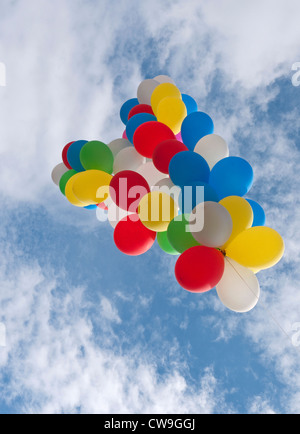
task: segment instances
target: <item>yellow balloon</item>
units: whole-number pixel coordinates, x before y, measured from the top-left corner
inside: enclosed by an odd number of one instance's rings
[[[157,120],[165,124],[172,130],[175,135],[181,131],[181,126],[184,119],[187,115],[187,110],[183,100],[177,97],[169,96],[160,101],[157,110]]]
[[[256,271],[269,268],[273,266],[280,261],[284,253],[284,242],[278,232],[273,229],[266,227],[261,226],[248,229],[238,235],[226,249],[226,255],[246,267],[256,270]]]
[[[252,227],[253,221],[253,211],[251,205],[244,198],[237,196],[230,196],[221,200],[219,203],[225,207],[230,214],[233,222],[233,227],[231,235],[229,239],[222,247],[224,249],[231,244],[234,239],[242,232]]]
[[[170,83],[162,83],[154,89],[154,90],[151,97],[151,104],[154,114],[157,115],[158,106],[163,99],[167,97],[175,97],[181,99],[182,99],[181,93],[177,87],[174,84]]]
[[[99,170],[88,170],[76,174],[76,178],[73,183],[73,192],[78,199],[86,205],[97,204],[101,203],[109,197],[109,185],[113,176],[103,171]]]
[[[165,232],[167,229],[169,224],[178,214],[178,207],[172,197],[165,193],[157,191],[152,191],[154,192],[149,193],[142,198],[140,202],[138,212],[140,219],[144,226],[153,231],[158,232]]]
[[[73,191],[73,184],[76,177],[80,173],[77,173],[70,178],[66,185],[65,190],[65,195],[69,202],[73,205],[79,207],[85,207],[86,205],[86,204],[81,202],[75,195]]]

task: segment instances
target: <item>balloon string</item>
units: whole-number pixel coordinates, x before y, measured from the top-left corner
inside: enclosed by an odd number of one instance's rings
[[[293,347],[295,348],[295,346],[293,344],[292,338],[289,335],[276,319],[269,311],[264,303],[260,300],[260,304],[267,314],[279,328],[286,336],[292,344]],[[259,299],[259,298],[245,280],[239,272],[230,261],[230,258],[228,258],[228,262],[231,266],[236,272],[243,281],[245,284],[257,299],[258,301]]]

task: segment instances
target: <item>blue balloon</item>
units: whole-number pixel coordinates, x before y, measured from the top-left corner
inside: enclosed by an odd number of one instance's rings
[[[228,196],[243,196],[248,193],[253,183],[253,171],[251,165],[245,160],[239,157],[228,157],[221,160],[213,167],[211,171],[209,183],[214,189],[220,197],[220,200]]]
[[[126,134],[129,141],[133,144],[133,137],[135,132],[138,127],[144,123],[152,121],[157,121],[156,117],[150,114],[146,113],[140,113],[130,118],[126,126]]]
[[[90,210],[94,210],[98,208],[97,205],[90,205],[83,208]]]
[[[69,147],[69,148],[67,152],[67,159],[70,165],[75,171],[80,172],[85,171],[85,170],[81,163],[80,158],[80,152],[82,148],[82,147],[88,142],[84,140],[80,140],[75,142]]]
[[[176,185],[181,187],[186,186],[196,185],[198,183],[200,184],[204,182],[208,183],[209,179],[210,171],[208,164],[204,158],[198,154],[194,152],[190,151],[182,151],[174,156],[170,162],[169,167],[169,172],[172,182]]]
[[[123,104],[120,110],[120,117],[123,123],[126,125],[128,121],[128,116],[132,108],[139,104],[139,102],[137,98],[132,98],[134,99],[130,99]]]
[[[254,218],[253,222],[252,227],[257,226],[264,226],[265,224],[266,218],[265,213],[261,205],[254,201],[249,199],[247,199],[247,200],[251,206],[253,211]]]
[[[183,214],[186,213],[191,213],[196,206],[200,203],[210,201],[215,202],[219,202],[219,198],[217,194],[213,188],[209,184],[205,183],[199,183],[192,186],[182,188],[179,197],[179,207]]]
[[[197,112],[198,108],[196,101],[190,96],[186,94],[182,94],[182,99],[187,109],[187,115],[188,115],[194,112]]]
[[[193,112],[186,117],[183,121],[181,128],[181,134],[183,142],[192,152],[196,145],[201,138],[214,132],[214,125],[212,120],[206,113],[200,112]]]

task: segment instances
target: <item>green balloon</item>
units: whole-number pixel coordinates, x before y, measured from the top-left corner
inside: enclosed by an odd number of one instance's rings
[[[168,239],[172,247],[180,253],[182,253],[192,247],[201,245],[193,238],[191,233],[185,231],[188,227],[189,223],[189,214],[181,214],[174,218],[170,223],[168,227],[167,233]]]
[[[114,159],[113,154],[109,147],[105,144],[99,141],[90,141],[85,144],[82,148],[80,152],[80,159],[81,163],[85,170],[101,170],[107,173],[112,174],[113,170],[113,165]]]
[[[59,187],[63,195],[65,195],[65,188],[67,183],[71,177],[78,173],[78,172],[72,169],[72,170],[67,171],[61,178],[59,183]]]
[[[159,232],[157,235],[157,240],[160,247],[163,251],[171,255],[179,255],[179,252],[173,248],[168,239],[167,232],[167,231],[165,232]]]

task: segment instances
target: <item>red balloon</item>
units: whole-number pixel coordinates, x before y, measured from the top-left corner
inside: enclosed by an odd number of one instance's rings
[[[127,139],[127,136],[126,131],[125,129],[122,135],[122,138],[125,139]]]
[[[155,149],[153,153],[153,164],[159,171],[163,173],[168,174],[169,163],[174,156],[175,155],[180,152],[189,150],[183,143],[177,140],[172,139],[170,140],[166,140],[158,144]]]
[[[152,158],[153,152],[157,145],[161,142],[165,140],[171,139],[175,139],[175,136],[171,129],[163,123],[155,121],[151,121],[143,124],[138,127],[134,133],[133,142],[136,149],[141,155],[148,158]]]
[[[156,233],[150,230],[143,225],[139,218],[137,214],[133,214],[133,215],[126,217],[119,222],[116,227],[114,233],[114,240],[117,247],[120,251],[128,255],[133,256],[137,256],[146,253],[153,245],[155,241],[156,237]]]
[[[127,211],[130,211],[136,213],[138,208],[139,203],[143,196],[144,196],[150,192],[150,188],[149,185],[143,176],[136,172],[128,170],[123,171],[119,172],[112,178],[110,185],[110,196],[117,206]]]
[[[69,163],[67,157],[67,153],[69,148],[74,142],[75,141],[68,143],[63,149],[62,154],[62,158],[63,162],[67,168],[71,170],[72,168]]]
[[[106,211],[108,210],[108,208],[105,204],[104,202],[97,204],[97,207]]]
[[[139,104],[131,109],[128,116],[128,120],[132,117],[137,114],[144,113],[148,113],[152,115],[154,115],[154,113],[151,106],[146,104]]]
[[[223,276],[225,264],[224,258],[222,253],[216,249],[204,246],[195,246],[185,251],[178,259],[175,268],[175,275],[178,282],[183,288],[191,292],[200,293],[209,291],[217,285]]]

